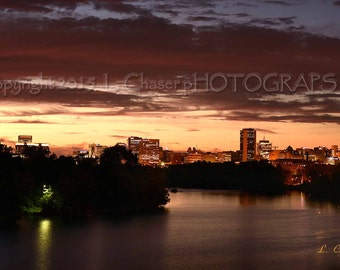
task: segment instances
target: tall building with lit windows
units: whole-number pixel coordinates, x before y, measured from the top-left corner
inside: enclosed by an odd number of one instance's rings
[[[128,148],[133,154],[138,156],[139,152],[139,144],[142,140],[142,138],[141,137],[131,136],[128,139]]]
[[[264,139],[259,141],[258,146],[258,152],[257,152],[259,156],[260,156],[264,159],[265,159],[269,160],[269,156],[271,151],[272,151],[272,143],[264,138]]]
[[[339,152],[339,148],[338,145],[332,145],[331,147],[332,155],[333,157],[337,157]]]
[[[101,145],[99,144],[93,143],[89,145],[89,149],[88,153],[89,152],[88,156],[91,158],[99,158],[103,153],[106,148],[108,148],[108,146]]]
[[[22,158],[26,158],[31,152],[31,154],[37,151],[41,151],[47,156],[48,156],[50,152],[49,148],[49,144],[45,143],[33,143],[32,140],[32,136],[30,135],[19,135],[18,137],[18,141],[15,145],[15,155],[21,156]]]
[[[142,139],[139,143],[139,147],[138,162],[142,165],[153,166],[153,167],[158,165],[159,163],[160,154],[159,139]]]
[[[240,132],[240,142],[241,160],[244,161],[250,161],[255,159],[256,153],[256,130],[251,128],[246,128],[248,129],[242,129]]]

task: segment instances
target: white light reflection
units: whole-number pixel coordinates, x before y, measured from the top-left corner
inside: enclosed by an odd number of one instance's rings
[[[301,209],[305,209],[305,194],[302,192],[300,192],[300,201]]]
[[[47,219],[45,219],[40,221],[37,233],[37,250],[36,255],[37,253],[36,264],[36,269],[42,270],[46,270],[50,268],[50,258],[49,260],[51,241],[51,221]]]

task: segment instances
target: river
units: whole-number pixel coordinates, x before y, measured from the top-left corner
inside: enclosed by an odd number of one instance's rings
[[[256,196],[238,192],[221,191],[181,190],[177,193],[171,193],[171,201],[166,207],[165,213],[154,215],[128,217],[117,219],[98,218],[72,222],[59,219],[33,219],[20,221],[17,229],[0,231],[0,269],[23,269],[27,270],[74,269],[84,270],[89,269],[141,269],[145,270],[152,269],[267,269],[336,269],[340,264],[340,209],[328,203],[310,203],[301,192],[293,192],[288,195],[273,197]]]

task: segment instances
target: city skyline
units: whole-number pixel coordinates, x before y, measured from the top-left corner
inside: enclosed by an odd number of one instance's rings
[[[19,134],[31,134],[36,141],[49,143],[56,153],[72,153],[73,149],[87,148],[90,143],[113,145],[117,142],[126,142],[127,137],[159,138],[162,146],[177,151],[184,151],[190,146],[196,146],[204,151],[239,150],[239,130],[249,127],[256,127],[258,138],[268,137],[273,144],[282,150],[291,144],[292,148],[339,144],[338,138],[340,118],[340,80],[338,72],[340,68],[340,20],[338,16],[340,8],[338,1],[306,2],[287,1],[241,1],[237,3],[221,1],[191,3],[140,1],[136,0],[108,2],[103,0],[91,1],[52,1],[48,4],[36,0],[29,3],[22,1],[0,4],[2,40],[0,44],[0,100],[2,107],[0,111],[0,138],[3,143],[14,145]]]
[[[48,145],[51,154],[62,155],[72,155],[76,152],[81,151],[89,151],[89,157],[99,156],[105,148],[123,144],[134,154],[138,154],[139,144],[140,141],[157,141],[157,145],[163,149],[163,150],[181,153],[188,152],[192,147],[195,151],[206,152],[221,152],[230,151],[235,152],[240,151],[242,156],[248,154],[242,154],[243,149],[242,144],[247,144],[248,139],[243,143],[243,135],[248,133],[243,133],[244,131],[249,132],[249,130],[255,131],[255,139],[250,143],[254,145],[252,149],[254,151],[252,158],[248,160],[254,159],[254,153],[257,157],[262,156],[261,151],[261,143],[265,150],[270,144],[270,150],[285,150],[286,148],[301,149],[326,148],[330,150],[339,144],[332,143],[328,145],[323,143],[321,143],[314,145],[309,145],[294,147],[288,141],[285,146],[281,147],[276,146],[267,136],[260,137],[256,134],[259,129],[247,127],[249,128],[243,128],[238,131],[238,148],[233,149],[227,148],[224,149],[220,148],[216,148],[212,150],[208,149],[202,149],[199,145],[195,144],[187,145],[184,149],[178,150],[169,148],[162,145],[162,139],[153,137],[144,137],[130,136],[122,137],[120,141],[115,141],[108,144],[103,144],[100,142],[86,142],[80,147],[75,145],[68,148],[66,148],[66,152],[59,152],[64,150],[49,144],[49,142],[43,140],[41,141],[34,139],[32,135],[24,134],[18,135],[16,140],[11,141],[7,146],[12,147],[15,153],[18,144],[20,148],[25,144],[29,144],[37,146],[40,145]],[[0,141],[0,144],[7,144],[4,142]],[[99,147],[100,150],[95,150],[93,149]],[[270,153],[263,153],[268,155]],[[264,158],[268,160],[268,157]]]

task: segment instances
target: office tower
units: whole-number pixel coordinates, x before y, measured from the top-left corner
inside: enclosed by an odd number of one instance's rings
[[[32,135],[19,135],[18,138],[18,143],[27,143],[25,144],[29,143],[32,143]]]
[[[258,144],[258,154],[263,158],[269,160],[269,155],[272,150],[272,143],[268,142],[270,141],[268,140],[262,139],[264,140],[260,140]]]
[[[89,145],[89,154],[88,154],[90,158],[98,158],[102,155],[104,151],[108,146],[101,145],[99,144],[93,143]]]
[[[333,145],[331,146],[332,152],[332,156],[335,157],[336,157],[339,151],[338,149],[338,145]]]
[[[128,139],[128,150],[132,150],[131,151],[133,154],[138,156],[139,152],[139,144],[142,139],[141,137],[131,136]]]
[[[20,156],[24,158],[28,157],[30,154],[35,152],[40,151],[46,155],[47,156],[50,152],[49,148],[49,144],[45,143],[33,143],[32,140],[32,136],[30,135],[19,135],[18,137],[18,141],[15,145],[15,154]]]
[[[153,167],[158,165],[159,163],[160,152],[159,143],[159,139],[142,139],[139,143],[139,149],[138,160],[141,165],[153,166]]]
[[[251,128],[246,128],[248,129],[242,129],[240,132],[240,149],[242,156],[242,161],[249,161],[254,160],[256,153],[256,130]]]

